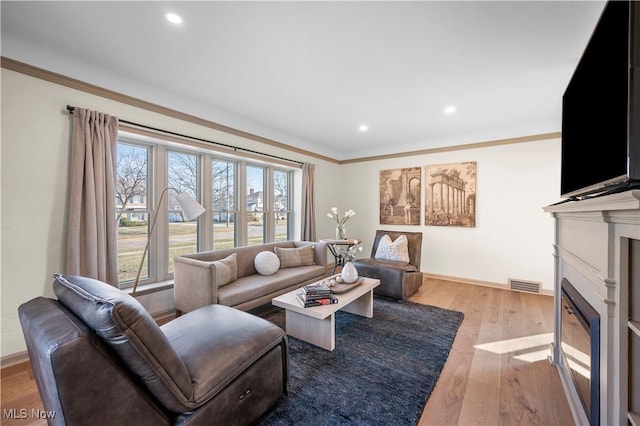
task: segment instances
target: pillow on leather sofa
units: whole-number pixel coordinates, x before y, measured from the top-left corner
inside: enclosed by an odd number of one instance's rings
[[[311,244],[296,248],[287,248],[275,247],[275,252],[280,260],[280,268],[288,268],[292,267],[313,265],[315,264],[314,253],[314,246]]]
[[[274,252],[268,251],[263,251],[258,253],[254,259],[254,266],[257,272],[261,275],[272,275],[277,272],[280,266],[280,261],[278,257]]]
[[[384,260],[404,262],[408,263],[410,260],[408,249],[408,238],[404,235],[400,235],[393,242],[389,236],[386,234],[380,239],[374,258],[378,260]]]
[[[216,272],[215,273],[217,286],[221,287],[234,281],[237,280],[237,266],[236,253],[233,253],[226,258],[213,262],[216,268]]]

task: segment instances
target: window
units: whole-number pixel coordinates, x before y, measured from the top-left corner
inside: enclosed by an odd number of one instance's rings
[[[246,166],[246,180],[247,184],[246,193],[246,206],[248,230],[248,245],[259,245],[265,242],[266,231],[264,218],[265,218],[264,182],[266,177],[265,168],[256,166]]]
[[[273,194],[274,206],[273,210],[274,214],[275,234],[275,241],[285,241],[289,239],[291,234],[289,224],[291,223],[290,216],[291,216],[289,186],[290,188],[290,171],[275,170],[273,173]]]
[[[118,274],[120,282],[130,281],[135,279],[137,271],[147,239],[149,211],[146,201],[148,199],[147,188],[149,165],[149,147],[124,143],[118,143],[116,170],[116,214],[118,226]],[[142,270],[141,277],[147,278],[149,273],[147,260]]]
[[[191,196],[195,201],[199,199],[199,155],[169,151],[167,155],[168,170],[167,174],[168,182],[168,187],[175,189],[167,191],[168,205],[168,236],[169,240],[168,251],[168,274],[173,274],[173,258],[179,255],[198,252],[198,219],[186,221],[175,200],[176,194],[184,192]]]
[[[219,159],[213,159],[211,164],[212,174],[212,201],[211,205],[213,225],[212,227],[213,235],[213,249],[216,250],[231,248],[235,246],[237,235],[237,230],[236,226],[238,213],[237,208],[236,188],[235,184],[236,180],[236,162]]]
[[[292,208],[291,201],[293,175],[291,170],[276,165],[249,163],[245,158],[225,157],[211,150],[160,141],[138,140],[135,136],[120,134],[116,173],[116,203],[118,223],[118,266],[120,287],[125,288],[133,285],[150,230],[150,218],[154,217],[156,205],[166,188],[174,188],[179,192],[185,192],[205,206],[208,212],[193,221],[186,221],[174,200],[177,193],[172,190],[166,191],[157,219],[147,255],[141,271],[140,285],[172,279],[173,259],[176,255],[200,251],[225,249],[239,246],[291,239]]]

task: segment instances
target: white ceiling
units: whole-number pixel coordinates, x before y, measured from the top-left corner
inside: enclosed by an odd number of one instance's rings
[[[218,1],[130,2],[1,1],[1,52],[4,56],[96,85],[339,160],[561,131],[561,97],[603,8],[605,2],[543,1],[460,2],[412,1],[344,1],[222,2]],[[165,12],[175,12],[185,20],[179,27],[167,22]],[[450,104],[458,109],[451,116],[442,112]],[[362,134],[357,128],[365,123],[370,129]]]

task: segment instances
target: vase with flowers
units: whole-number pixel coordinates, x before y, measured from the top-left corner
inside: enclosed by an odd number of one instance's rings
[[[355,258],[356,252],[363,250],[359,240],[355,240],[354,244],[349,246],[344,252],[342,256],[344,263],[341,273],[342,280],[346,283],[351,283],[355,282],[358,278],[358,272],[353,262]]]
[[[328,217],[336,221],[336,239],[346,240],[347,238],[345,225],[346,221],[355,215],[355,212],[351,209],[345,212],[344,216],[339,216],[338,212],[336,207],[332,207],[331,212],[327,214]]]

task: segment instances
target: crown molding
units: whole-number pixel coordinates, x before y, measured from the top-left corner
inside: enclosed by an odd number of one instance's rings
[[[472,149],[543,140],[560,138],[561,132],[548,133],[512,138],[465,144],[446,147],[434,148],[367,157],[363,157],[344,160],[339,160],[305,150],[277,141],[240,130],[156,104],[91,84],[2,56],[0,56],[0,67],[94,95],[167,116],[265,144],[339,165],[346,164],[384,160],[396,158]]]

